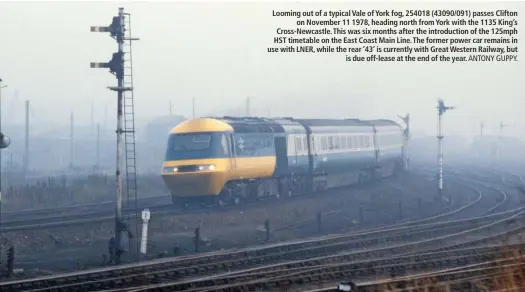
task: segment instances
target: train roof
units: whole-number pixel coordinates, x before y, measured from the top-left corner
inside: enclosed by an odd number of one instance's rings
[[[229,124],[219,120],[211,118],[199,118],[195,119],[187,120],[182,122],[171,130],[170,133],[184,133],[205,132],[212,132],[229,131],[233,131],[233,128]]]
[[[395,121],[384,119],[377,119],[373,120],[362,120],[362,122],[375,126],[399,126],[400,128],[400,124],[396,123]]]
[[[239,117],[225,116],[223,117],[213,117],[213,119],[219,120],[228,124],[232,127],[235,132],[243,133],[283,133],[284,131],[283,127],[275,121],[271,119],[258,117]]]
[[[395,126],[400,127],[400,125],[393,121],[384,119],[370,120],[348,119],[297,119],[289,117],[277,118],[247,117],[239,117],[225,116],[221,117],[207,117],[188,120],[184,121],[170,131],[173,133],[207,132],[226,131],[232,131],[240,133],[285,133],[284,125],[302,125],[308,127],[361,127],[384,126]]]
[[[295,121],[304,125],[309,126],[369,126],[369,124],[365,123],[362,121],[358,119],[293,119],[293,121]]]

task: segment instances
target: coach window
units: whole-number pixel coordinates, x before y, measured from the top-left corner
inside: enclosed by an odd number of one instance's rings
[[[328,148],[329,150],[333,150],[334,148],[333,136],[329,136],[328,139]]]
[[[327,144],[327,138],[328,137],[325,136],[321,137],[322,149],[322,150],[326,150],[328,149]]]
[[[342,142],[341,148],[343,149],[347,149],[347,138],[346,136],[342,136],[341,139],[341,144]]]
[[[301,141],[300,137],[295,137],[295,141],[297,152],[300,152],[302,148]]]
[[[333,145],[334,149],[339,149],[339,136],[337,135],[336,134],[333,138]]]

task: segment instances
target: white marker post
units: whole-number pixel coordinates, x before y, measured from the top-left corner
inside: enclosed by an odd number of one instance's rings
[[[150,213],[149,209],[144,209],[142,212],[143,227],[142,230],[141,247],[140,249],[141,253],[145,255],[147,250],[147,238],[148,226],[148,222],[150,219]]]

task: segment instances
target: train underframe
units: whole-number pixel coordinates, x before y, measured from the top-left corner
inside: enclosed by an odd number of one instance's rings
[[[334,174],[329,174],[322,172],[314,174],[312,181],[307,174],[302,175],[292,174],[282,177],[273,177],[234,181],[229,181],[219,195],[213,196],[202,196],[187,198],[173,198],[174,203],[181,206],[186,209],[192,206],[209,207],[222,207],[230,205],[236,205],[247,202],[254,202],[269,199],[277,199],[310,194],[325,191],[329,189],[354,185],[363,185],[388,177],[396,175],[404,170],[402,164],[398,161],[392,161],[387,163],[350,172]]]

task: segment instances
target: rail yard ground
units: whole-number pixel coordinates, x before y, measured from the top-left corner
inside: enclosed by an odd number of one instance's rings
[[[410,175],[383,181],[379,184],[356,188],[350,188],[316,196],[222,211],[208,211],[198,214],[151,216],[148,254],[152,257],[158,255],[173,256],[175,246],[179,255],[193,256],[193,229],[201,225],[202,243],[200,252],[260,245],[264,249],[265,234],[262,228],[265,219],[270,219],[271,243],[335,233],[356,234],[347,238],[326,240],[317,248],[306,246],[304,241],[297,244],[301,252],[288,248],[287,254],[254,264],[264,253],[250,257],[254,263],[243,261],[224,265],[237,273],[233,282],[219,289],[222,276],[215,276],[215,291],[226,291],[227,287],[265,287],[271,291],[279,287],[290,291],[301,283],[311,286],[335,285],[344,276],[352,277],[362,283],[390,276],[391,269],[386,269],[381,273],[368,271],[366,278],[354,271],[389,264],[381,258],[394,256],[394,262],[409,274],[458,264],[445,262],[440,266],[407,267],[400,256],[412,252],[422,252],[447,246],[466,248],[473,245],[472,241],[477,240],[479,245],[489,236],[521,227],[522,215],[518,209],[522,206],[520,194],[516,187],[520,184],[519,177],[470,165],[458,164],[450,168],[445,193],[453,199],[449,205],[444,200],[435,200],[435,184],[432,165],[416,165]],[[111,221],[33,231],[11,232],[3,235],[16,244],[17,250],[15,267],[27,270],[38,268],[51,271],[61,271],[100,266],[103,253],[107,253],[107,240],[113,227]],[[285,263],[290,260],[308,260],[319,256],[326,257],[324,261],[290,266],[277,277],[274,268],[247,273],[243,269],[260,266],[262,262]],[[193,290],[206,284],[198,279],[221,273],[221,267],[213,268],[201,260],[202,269],[177,273],[192,275]],[[182,289],[184,285],[177,282],[189,280],[167,275],[164,281],[174,289]],[[506,238],[512,242],[519,242],[519,230]],[[318,230],[317,213],[322,213],[322,229]],[[445,260],[447,256],[435,254],[427,257]],[[486,252],[471,252],[488,260]],[[191,260],[184,264],[173,264],[181,269],[190,265]],[[470,252],[458,252],[456,258],[466,257]],[[144,290],[163,291],[160,287],[148,287]],[[337,274],[340,278],[333,276],[321,276],[325,273]],[[329,260],[334,255],[342,258]],[[328,263],[337,265],[329,269]],[[306,291],[304,284],[299,290]],[[305,283],[307,277],[312,285]],[[148,281],[139,282],[144,286]],[[455,257],[451,250],[449,256]]]
[[[283,201],[270,201],[258,206],[246,206],[246,208],[221,211],[206,211],[196,214],[156,216],[153,214],[150,224],[148,253],[153,256],[160,255],[173,255],[175,247],[180,254],[192,253],[194,229],[200,225],[203,242],[201,249],[203,251],[246,246],[265,242],[265,233],[261,230],[266,219],[270,220],[272,235],[271,241],[281,241],[301,237],[318,235],[317,215],[320,211],[323,215],[323,233],[329,233],[354,230],[389,224],[438,212],[447,207],[447,202],[434,200],[434,194],[429,189],[433,184],[431,176],[416,175],[384,180],[378,185],[365,186],[361,188],[354,187],[305,198],[299,198]],[[101,222],[31,231],[10,232],[3,236],[16,244],[17,250],[17,268],[36,268],[48,270],[60,270],[99,265],[102,261],[102,254],[107,254],[107,243],[113,229],[113,221]],[[362,212],[362,223],[360,216],[360,208]]]

